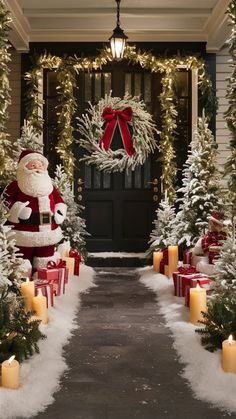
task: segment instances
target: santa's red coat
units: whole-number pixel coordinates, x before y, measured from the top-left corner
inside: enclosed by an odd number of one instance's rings
[[[62,238],[62,232],[58,224],[54,221],[50,224],[28,224],[23,222],[19,218],[17,222],[12,222],[11,217],[10,218],[9,222],[14,228],[16,243],[18,246],[35,247],[39,247],[51,245],[58,243]],[[52,191],[48,196],[38,197],[32,197],[22,192],[19,187],[17,181],[14,181],[8,185],[4,192],[6,204],[10,210],[14,204],[18,202],[29,202],[27,206],[32,209],[32,214],[47,213],[54,215],[59,203],[60,209],[66,212],[66,206],[58,190],[54,186]]]

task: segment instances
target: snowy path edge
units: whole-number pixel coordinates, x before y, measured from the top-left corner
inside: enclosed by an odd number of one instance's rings
[[[82,265],[80,271],[80,276],[71,277],[66,287],[66,293],[55,299],[55,307],[49,307],[49,324],[45,326],[41,325],[41,331],[47,335],[47,339],[39,342],[40,353],[35,355],[31,358],[23,363],[21,367],[21,387],[17,390],[9,390],[0,388],[0,419],[31,418],[43,410],[54,401],[53,394],[60,389],[60,377],[67,368],[63,352],[63,348],[68,342],[73,332],[77,327],[75,318],[81,304],[80,294],[88,291],[94,284],[95,271],[86,265]]]
[[[201,345],[200,337],[195,331],[196,327],[189,323],[189,311],[184,304],[184,298],[176,297],[173,294],[173,281],[161,274],[154,273],[151,267],[137,269],[141,283],[156,293],[158,306],[157,307],[158,311],[164,316],[166,325],[171,331],[174,341],[173,345],[178,355],[180,360],[184,365],[182,375],[187,381],[191,388],[195,398],[208,402],[213,406],[225,411],[236,413],[236,375],[223,372],[221,365],[221,350],[214,353],[207,352]]]

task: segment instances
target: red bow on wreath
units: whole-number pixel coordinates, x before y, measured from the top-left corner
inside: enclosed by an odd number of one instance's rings
[[[117,124],[120,130],[121,137],[126,151],[129,156],[132,156],[135,152],[133,147],[132,138],[129,130],[127,124],[127,122],[131,121],[133,112],[131,107],[127,107],[122,110],[114,110],[110,107],[106,107],[103,111],[102,116],[107,123],[103,136],[100,142],[99,146],[107,151],[110,147]]]

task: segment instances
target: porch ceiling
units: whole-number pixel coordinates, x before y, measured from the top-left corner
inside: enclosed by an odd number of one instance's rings
[[[227,24],[227,17],[225,13],[230,0],[121,0],[121,26],[131,41],[181,42],[207,42],[207,51],[212,52],[218,51],[222,46],[227,38],[229,31]],[[5,4],[12,14],[13,21],[12,26],[11,41],[15,48],[21,51],[28,51],[29,42],[52,42],[101,41],[106,42],[115,26],[116,20],[116,5],[115,0],[61,0],[4,0]]]

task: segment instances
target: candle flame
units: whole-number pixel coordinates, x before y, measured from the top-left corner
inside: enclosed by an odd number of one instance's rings
[[[15,359],[15,355],[11,356],[8,360],[8,364],[11,365],[12,361]]]
[[[196,289],[196,290],[200,291],[198,290],[201,290],[201,286],[200,288],[199,284],[197,284]]]
[[[30,282],[29,278],[27,276],[26,281],[27,283]]]
[[[233,341],[233,337],[231,334],[228,339],[229,346],[230,344],[231,346]]]

